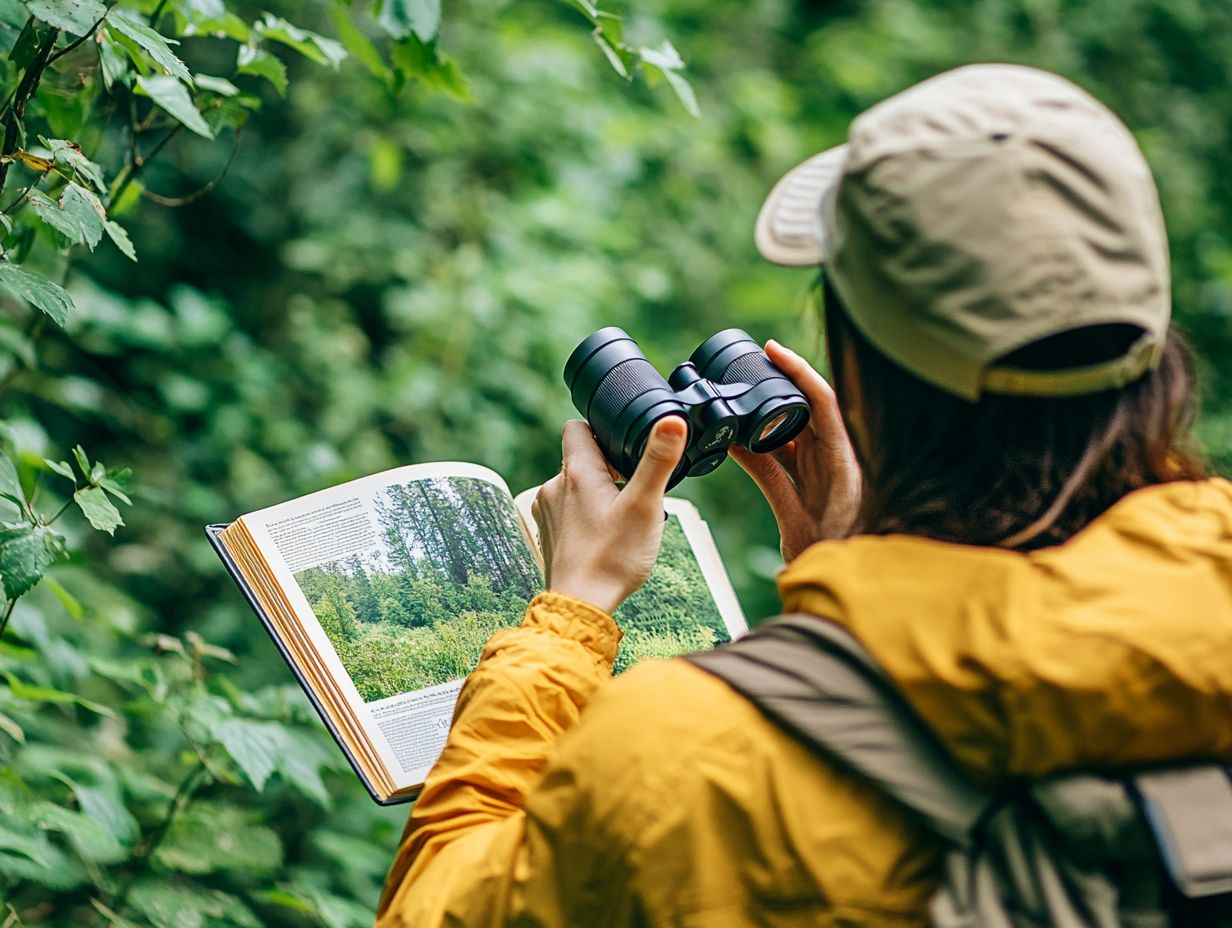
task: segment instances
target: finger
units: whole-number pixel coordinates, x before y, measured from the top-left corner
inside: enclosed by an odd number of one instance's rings
[[[799,487],[798,456],[799,445],[794,439],[786,444],[770,452],[770,454],[787,473],[794,483]]]
[[[769,456],[751,452],[738,446],[733,446],[728,450],[732,459],[751,476],[768,502],[783,534],[787,527],[797,525],[808,520],[809,516],[801,499],[797,487],[783,467]]]
[[[562,471],[567,471],[570,478],[584,482],[609,484],[613,482],[608,464],[594,437],[589,425],[585,420],[568,420],[562,429]]]
[[[766,354],[775,365],[780,368],[805,396],[812,412],[809,425],[813,433],[829,446],[838,443],[846,445],[849,441],[839,408],[835,392],[831,386],[812,365],[797,353],[771,339],[766,345]]]
[[[635,472],[620,496],[632,504],[653,501],[655,506],[659,507],[669,481],[685,449],[688,431],[687,423],[681,416],[671,415],[658,420],[653,427],[644,452]]]

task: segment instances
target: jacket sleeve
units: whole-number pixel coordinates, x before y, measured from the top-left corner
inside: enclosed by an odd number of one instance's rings
[[[555,776],[544,787],[552,793],[548,816],[527,813],[527,798],[540,782],[556,742],[574,724],[596,690],[610,678],[621,634],[611,617],[580,600],[546,592],[534,598],[520,627],[498,633],[487,643],[481,660],[461,691],[447,743],[411,813],[378,907],[377,928],[434,928],[441,925],[498,926],[517,915],[518,923],[553,928],[588,923],[586,883],[591,883],[605,845],[587,834],[585,789],[569,776]]]

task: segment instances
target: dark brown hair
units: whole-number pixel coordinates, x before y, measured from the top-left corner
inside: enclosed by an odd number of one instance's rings
[[[836,390],[844,410],[845,363],[850,359],[861,394],[862,431],[848,426],[865,481],[857,531],[874,534],[907,533],[958,543],[1032,549],[1064,542],[1130,492],[1153,484],[1203,478],[1206,466],[1188,443],[1196,408],[1196,390],[1191,351],[1175,331],[1170,331],[1157,369],[1123,388],[1074,397],[1046,398],[985,394],[976,402],[966,401],[927,383],[886,358],[857,330],[828,281],[822,283],[826,341]],[[1059,369],[1095,363],[1121,354],[1142,332],[1129,325],[1098,325],[1076,330],[1036,342],[1001,359],[1009,366],[1032,369]]]

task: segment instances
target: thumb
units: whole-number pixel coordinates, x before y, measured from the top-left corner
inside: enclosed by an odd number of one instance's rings
[[[631,500],[638,500],[645,497],[661,498],[666,491],[667,485],[686,447],[688,428],[686,421],[681,416],[671,415],[657,421],[654,425],[641,459],[633,475],[622,494],[631,494]]]

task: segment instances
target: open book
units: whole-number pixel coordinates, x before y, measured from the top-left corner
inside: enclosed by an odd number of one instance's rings
[[[484,644],[497,630],[518,625],[531,598],[544,587],[542,561],[529,508],[537,487],[514,498],[499,474],[464,462],[401,467],[245,515],[230,525],[211,525],[206,533],[373,798],[380,804],[413,799],[442,749],[462,681],[478,662]],[[748,628],[708,529],[691,503],[669,497],[663,547],[651,579],[614,614],[625,632],[615,672],[645,657],[669,657],[739,637]]]

